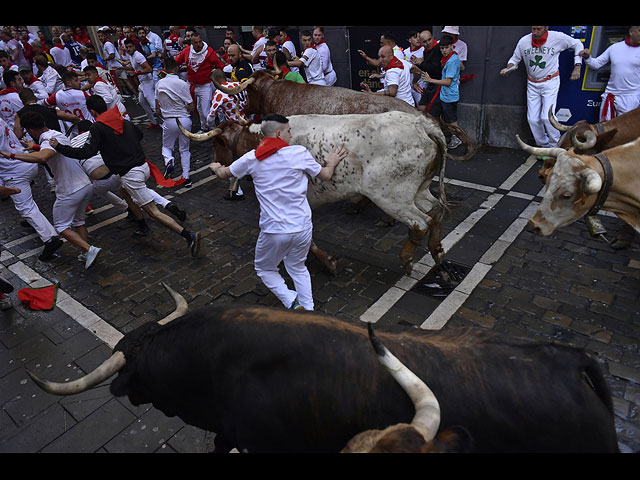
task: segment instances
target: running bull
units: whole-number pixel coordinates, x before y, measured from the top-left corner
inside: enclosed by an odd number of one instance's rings
[[[434,123],[423,117],[396,111],[376,114],[332,115],[295,115],[288,117],[292,135],[291,143],[305,146],[315,158],[324,158],[333,146],[344,145],[349,154],[336,169],[330,182],[310,179],[308,195],[310,206],[316,208],[326,204],[347,200],[356,201],[365,196],[392,218],[407,225],[409,229],[409,236],[400,253],[401,263],[407,274],[412,271],[415,250],[428,233],[428,248],[436,263],[440,263],[444,255],[440,239],[446,202],[444,183],[446,142],[441,130]],[[214,158],[223,165],[229,165],[234,159],[258,146],[260,135],[252,132],[253,128],[244,128],[235,123],[225,122],[207,134],[193,134],[181,127],[183,134],[196,141],[205,141],[213,138]],[[439,176],[439,199],[435,198],[428,189],[436,172]],[[314,243],[312,254],[320,251]]]
[[[229,88],[216,83],[217,88],[231,95],[236,95],[241,92],[246,92],[247,100],[244,111],[244,115],[264,115],[270,113],[276,113],[284,116],[313,114],[336,115],[359,114],[373,114],[391,111],[400,111],[415,116],[426,117],[423,113],[398,98],[374,94],[335,86],[329,87],[310,84],[303,84],[275,78],[274,74],[263,69],[255,72],[239,86]],[[468,148],[466,153],[460,157],[448,154],[451,159],[462,161],[467,160],[475,155],[477,147],[463,129],[442,123],[436,128],[445,128],[459,137]],[[275,75],[279,72],[276,65]]]
[[[66,383],[54,383],[30,376],[49,393],[64,395],[79,393],[116,375],[109,387],[115,396],[127,396],[133,405],[152,404],[168,416],[176,416],[196,427],[215,432],[216,450],[260,452],[331,452],[375,449],[350,440],[362,434],[384,439],[389,432],[370,432],[405,423],[427,432],[424,442],[437,442],[439,450],[448,446],[481,452],[617,452],[611,396],[597,361],[580,349],[554,344],[539,344],[524,340],[507,339],[485,329],[462,328],[439,332],[397,327],[377,328],[377,335],[386,347],[402,356],[406,367],[429,386],[416,384],[416,389],[398,381],[374,358],[364,322],[351,322],[326,315],[262,307],[212,306],[187,313],[184,298],[169,289],[179,306],[169,318],[146,324],[126,334],[114,349],[113,355],[88,376]],[[395,440],[401,442],[393,450],[406,449],[407,438]]]
[[[586,215],[594,215],[601,208],[615,214],[636,231],[640,232],[640,178],[637,168],[637,160],[640,156],[640,138],[630,142],[593,155],[578,154],[573,151],[557,147],[544,149],[528,146],[517,135],[517,141],[524,150],[535,154],[548,156],[556,161],[546,177],[546,190],[542,201],[538,210],[529,222],[529,227],[534,233],[544,236],[551,235],[555,229],[568,225]]]

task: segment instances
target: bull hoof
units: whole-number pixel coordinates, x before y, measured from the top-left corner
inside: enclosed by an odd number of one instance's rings
[[[625,224],[617,233],[613,240],[611,241],[610,246],[614,249],[625,249],[629,248],[635,236],[635,230]]]
[[[330,274],[335,276],[337,271],[337,260],[333,257],[329,257],[326,264],[325,265]]]
[[[412,261],[405,262],[404,261],[402,266],[404,271],[406,275],[410,275],[412,273],[413,267],[413,261],[411,260]]]

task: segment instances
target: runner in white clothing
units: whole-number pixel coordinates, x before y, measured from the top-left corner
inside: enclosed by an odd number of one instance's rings
[[[602,103],[600,109],[600,121],[605,121],[632,110],[640,106],[640,26],[631,26],[625,39],[610,46],[598,57],[592,57],[589,50],[585,49],[580,53],[588,67],[598,70],[607,64],[611,64],[611,74],[602,97]]]
[[[63,133],[47,129],[44,119],[39,113],[27,112],[21,119],[22,125],[40,146],[40,150],[29,153],[13,153],[0,151],[1,155],[7,158],[15,159],[30,163],[39,163],[46,164],[51,170],[56,186],[56,200],[53,207],[53,224],[57,232],[65,239],[79,248],[86,254],[85,269],[89,268],[95,261],[100,249],[88,243],[88,233],[85,223],[85,212],[93,191],[91,181],[78,162],[59,153],[49,143],[53,137],[60,143],[69,144],[69,140]]]
[[[414,99],[411,92],[412,86],[412,82],[411,63],[397,58],[394,53],[392,47],[388,45],[383,45],[379,51],[379,65],[384,73],[384,88],[372,93],[396,97],[415,107]],[[369,86],[365,81],[360,84],[364,91],[372,92]]]
[[[326,86],[327,85],[324,73],[324,67],[322,63],[322,59],[315,47],[313,43],[313,37],[310,31],[306,30],[301,33],[301,43],[303,51],[301,58],[296,57],[287,63],[291,66],[298,67],[303,66],[304,68],[307,83]]]
[[[173,151],[176,140],[178,141],[182,170],[182,178],[185,178],[185,187],[192,187],[189,177],[190,163],[190,140],[180,132],[177,122],[178,119],[184,128],[191,132],[192,123],[191,116],[196,110],[188,83],[180,78],[177,73],[178,69],[175,59],[171,58],[165,58],[165,67],[156,86],[156,112],[164,120],[162,124],[162,153],[165,165],[165,179],[173,174],[175,166]]]
[[[337,80],[337,76],[333,68],[330,55],[330,50],[325,40],[323,27],[315,27],[313,31],[313,38],[315,47],[319,54],[320,54],[324,70],[325,81],[327,86],[333,86]]]
[[[539,147],[556,147],[560,137],[560,132],[550,124],[548,117],[549,109],[556,104],[560,84],[559,69],[559,57],[562,52],[572,48],[574,52],[574,66],[571,76],[571,80],[580,79],[582,59],[579,54],[583,49],[582,42],[561,32],[548,30],[548,26],[531,26],[532,33],[523,36],[518,42],[512,56],[507,63],[507,67],[500,71],[500,75],[505,76],[517,69],[518,65],[523,61],[528,75],[527,88],[527,118],[536,143]]]
[[[150,123],[146,128],[155,128],[159,127],[158,121],[155,117],[153,112],[155,108],[155,92],[153,80],[153,69],[144,56],[144,55],[135,49],[135,45],[131,39],[128,38],[124,40],[124,44],[129,57],[129,64],[123,63],[126,69],[133,71],[133,75],[139,79],[139,95],[138,99],[140,105],[148,116]]]
[[[94,120],[86,105],[86,99],[90,96],[80,89],[80,82],[77,72],[65,71],[62,77],[63,82],[65,86],[62,90],[56,92],[47,98],[36,102],[47,106],[57,107],[61,110],[74,115],[82,120],[88,120],[93,122]]]
[[[21,191],[10,196],[18,213],[33,227],[45,246],[39,259],[45,261],[50,259],[53,254],[63,243],[58,237],[56,231],[49,221],[41,211],[32,196],[31,183],[38,175],[38,165],[26,163],[11,157],[11,154],[27,153],[21,143],[7,123],[0,119],[0,151],[9,153],[9,158],[0,155],[0,183],[9,188],[16,188]]]
[[[251,174],[260,206],[260,232],[255,251],[255,272],[286,308],[310,310],[314,308],[310,276],[305,264],[312,239],[312,216],[307,197],[308,180],[307,175],[329,181],[337,165],[348,154],[343,147],[333,149],[326,159],[326,166],[322,167],[305,147],[298,145],[289,145],[291,133],[287,118],[276,114],[269,114],[263,117],[261,128],[265,138],[256,149],[247,153],[232,163],[230,167],[224,167],[216,161],[209,166],[218,178],[241,177]],[[278,265],[283,261],[296,289],[291,291],[278,271]]]

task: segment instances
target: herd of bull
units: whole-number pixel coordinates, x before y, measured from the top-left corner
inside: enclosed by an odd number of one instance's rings
[[[215,451],[291,452],[618,452],[611,394],[597,360],[578,348],[505,337],[483,329],[466,328],[436,332],[398,327],[378,328],[317,313],[244,306],[208,307],[190,313],[183,297],[166,286],[178,306],[170,316],[127,333],[106,362],[83,378],[67,383],[51,383],[29,372],[36,383],[51,394],[73,395],[112,378],[110,389],[115,396],[127,396],[133,405],[150,403],[168,416],[177,416],[189,424],[215,433]],[[430,253],[438,264],[445,254],[440,243],[441,223],[447,207],[444,187],[446,144],[440,126],[400,100],[347,89],[288,82],[259,70],[242,87],[247,100],[245,114],[279,113],[289,118],[294,143],[303,144],[319,159],[334,145],[345,145],[349,153],[328,184],[309,182],[310,205],[368,198],[394,219],[407,224],[410,233],[400,256],[405,271],[411,271],[414,249],[427,235]],[[530,229],[543,236],[601,207],[613,212],[637,229],[640,224],[640,205],[632,165],[639,151],[640,113],[639,109],[595,126],[580,122],[566,131],[556,149],[538,149],[517,141],[527,152],[547,157],[539,175],[547,187],[539,210],[530,221]],[[243,123],[227,121],[208,134],[183,133],[196,141],[212,140],[215,160],[225,165],[257,146],[259,134]],[[439,199],[432,196],[428,187],[437,173],[440,180]],[[389,350],[404,359],[401,363]]]

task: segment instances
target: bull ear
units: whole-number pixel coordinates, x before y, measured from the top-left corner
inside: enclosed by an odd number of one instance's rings
[[[599,174],[594,170],[590,168],[585,168],[581,174],[581,188],[584,193],[588,195],[596,194],[601,190],[602,186],[602,180]]]
[[[617,132],[619,130],[615,129],[614,129],[603,133],[597,137],[595,148],[598,152],[606,148],[603,148],[611,141]]]

